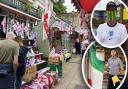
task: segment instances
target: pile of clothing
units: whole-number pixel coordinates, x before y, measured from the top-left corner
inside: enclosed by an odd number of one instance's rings
[[[21,89],[51,89],[53,86],[54,88],[54,86],[58,81],[58,73],[57,72],[49,71],[45,73],[43,72],[45,71],[41,70],[37,72],[37,76],[35,80],[34,78],[33,82],[32,80],[31,83],[27,85],[23,85]]]

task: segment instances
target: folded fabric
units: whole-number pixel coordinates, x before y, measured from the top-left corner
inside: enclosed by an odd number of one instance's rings
[[[114,87],[118,81],[119,82],[120,82],[120,78],[119,80],[118,76],[113,76],[112,79]]]

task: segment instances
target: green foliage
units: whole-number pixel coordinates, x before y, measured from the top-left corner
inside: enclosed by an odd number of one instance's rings
[[[40,18],[41,17],[43,12],[44,12],[44,9],[38,8],[37,10],[37,14]]]
[[[29,1],[30,0],[22,0],[22,1],[24,4],[24,9],[27,13],[28,12],[31,10],[31,5]]]
[[[61,1],[57,1],[59,2],[53,2],[53,9],[55,12],[56,13],[66,13],[66,8]]]

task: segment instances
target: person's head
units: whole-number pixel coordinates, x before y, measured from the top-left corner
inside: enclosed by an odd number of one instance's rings
[[[12,40],[17,36],[12,32],[8,32],[6,35],[6,39],[12,39]]]
[[[116,56],[116,51],[117,50],[113,49],[111,51],[111,56],[114,57]]]
[[[116,17],[117,7],[115,3],[111,1],[111,2],[108,3],[106,7],[107,17],[107,21],[108,25],[112,27],[116,25],[117,21],[116,22]]]
[[[21,47],[23,44],[23,42],[21,37],[17,36],[18,37],[15,37],[14,41],[16,41]]]
[[[79,38],[78,39],[77,37],[76,42],[79,42]]]

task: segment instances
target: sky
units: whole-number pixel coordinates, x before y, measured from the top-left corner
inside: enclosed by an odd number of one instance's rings
[[[76,11],[74,6],[73,5],[72,3],[71,5],[71,0],[63,0],[65,1],[64,6],[68,7],[67,8],[67,12],[71,12],[75,10]]]

